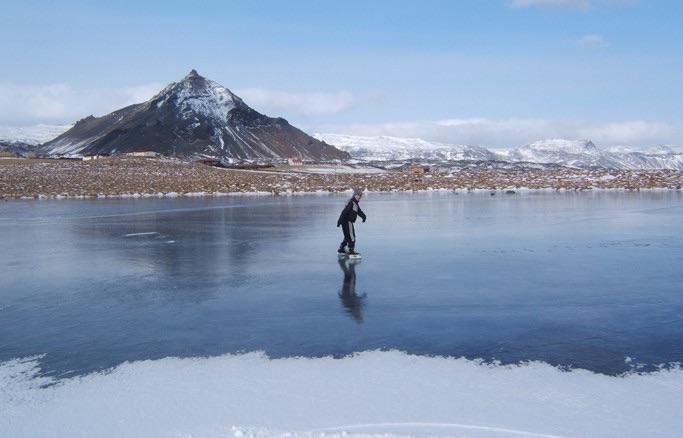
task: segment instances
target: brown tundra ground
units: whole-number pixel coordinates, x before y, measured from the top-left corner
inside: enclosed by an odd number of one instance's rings
[[[142,194],[164,194],[258,192],[281,194],[293,192],[342,192],[354,187],[363,187],[371,191],[458,190],[513,190],[518,188],[571,190],[616,189],[636,190],[653,188],[680,189],[683,184],[683,172],[672,170],[589,170],[562,168],[551,170],[498,170],[468,169],[450,172],[435,172],[418,175],[409,171],[381,171],[371,168],[367,174],[361,169],[320,165],[297,167],[282,166],[266,170],[237,170],[220,168],[172,159],[153,159],[122,157],[112,157],[89,161],[8,159],[0,161],[0,198],[79,196],[91,197]]]

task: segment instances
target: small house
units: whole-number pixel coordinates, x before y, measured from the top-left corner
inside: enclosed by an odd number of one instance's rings
[[[135,151],[133,152],[128,152],[124,154],[127,156],[135,157],[150,158],[155,158],[160,156],[160,154],[156,152],[152,151]]]
[[[6,151],[0,151],[0,158],[5,159],[18,158],[19,156],[16,152]]]
[[[105,157],[105,155],[101,155],[97,154],[96,155],[92,155],[84,156],[83,159],[84,161],[95,160],[100,159]]]
[[[196,161],[198,162],[205,165],[217,167],[221,167],[221,161],[220,159],[212,158],[202,158]]]
[[[428,168],[424,168],[426,167],[418,164],[416,164],[411,166],[411,173],[416,176],[421,176],[426,172],[428,171]]]
[[[291,166],[301,166],[303,165],[303,161],[299,158],[297,157],[291,156],[289,157],[288,158],[288,164]]]

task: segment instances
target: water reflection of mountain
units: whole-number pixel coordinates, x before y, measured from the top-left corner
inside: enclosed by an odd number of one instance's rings
[[[226,270],[245,270],[253,259],[260,257],[260,242],[267,239],[278,239],[284,247],[295,234],[298,228],[306,226],[306,222],[314,220],[309,216],[302,216],[294,204],[287,202],[248,202],[231,200],[220,206],[214,202],[176,210],[151,211],[134,215],[108,216],[91,218],[85,223],[79,220],[71,222],[71,232],[89,235],[74,239],[74,243],[90,245],[93,238],[99,237],[101,243],[106,244],[120,262],[137,264],[153,270],[165,270],[174,275],[190,274],[194,275],[213,274]]]
[[[361,261],[357,260],[350,260],[346,258],[339,258],[339,265],[343,273],[342,287],[339,293],[339,296],[347,314],[351,317],[358,323],[363,323],[363,316],[362,309],[364,304],[365,294],[361,295],[357,294],[356,287],[356,274],[355,270],[356,266]]]
[[[112,268],[119,272],[118,278],[136,284],[140,290],[149,289],[162,290],[167,298],[175,295],[174,290],[189,291],[193,293],[182,293],[183,299],[203,300],[202,294],[229,291],[236,287],[268,281],[263,279],[264,266],[276,271],[280,268],[283,254],[288,254],[293,243],[306,236],[307,231],[316,228],[316,223],[322,220],[334,221],[325,214],[312,214],[310,202],[304,211],[298,199],[288,198],[243,199],[238,198],[203,199],[147,200],[132,200],[123,202],[124,206],[116,212],[66,220],[58,224],[70,234],[67,244],[73,248],[72,254],[81,260],[71,260],[76,265],[88,266],[88,275],[100,282],[110,277]],[[312,208],[327,209],[323,204]]]

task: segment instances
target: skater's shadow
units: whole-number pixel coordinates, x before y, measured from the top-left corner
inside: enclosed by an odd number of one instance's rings
[[[342,286],[339,296],[347,314],[355,320],[359,324],[363,323],[362,307],[363,307],[366,294],[358,295],[356,292],[356,274],[355,269],[356,265],[360,263],[360,260],[350,260],[346,258],[340,258],[338,262],[344,274]]]

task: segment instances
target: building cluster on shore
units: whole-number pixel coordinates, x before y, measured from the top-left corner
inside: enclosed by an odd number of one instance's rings
[[[362,169],[355,171],[336,171],[335,166],[308,168],[304,166],[278,166],[265,170],[228,169],[172,159],[117,156],[88,161],[50,160],[2,160],[0,167],[0,197],[7,199],[13,198],[122,196],[139,194],[238,193],[264,193],[281,194],[301,192],[341,192],[360,185],[371,191],[464,190],[554,189],[559,190],[623,189],[634,190],[657,188],[680,190],[683,185],[683,172],[670,170],[645,171],[596,169],[592,170],[564,168],[551,169],[463,169],[444,172],[417,172],[413,169],[389,171]]]

